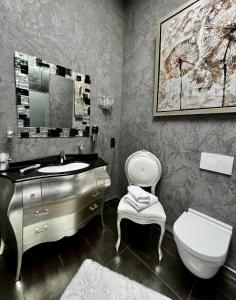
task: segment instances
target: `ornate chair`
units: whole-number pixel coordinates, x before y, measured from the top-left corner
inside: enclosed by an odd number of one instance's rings
[[[129,185],[136,185],[142,187],[151,187],[151,193],[155,196],[155,188],[160,178],[162,173],[162,169],[161,164],[157,157],[151,153],[145,150],[140,151],[136,152],[127,158],[125,165],[125,171],[128,181]],[[117,221],[118,235],[118,239],[116,245],[116,249],[118,253],[118,251],[121,239],[121,233],[120,226],[121,220],[125,218],[137,223],[142,224],[152,224],[154,223],[160,225],[161,229],[161,233],[158,245],[159,261],[161,261],[163,256],[161,248],[161,245],[165,230],[166,215],[162,206],[159,201],[151,206],[142,210],[138,212],[135,208],[124,202],[125,195],[120,201],[118,207],[118,216]]]

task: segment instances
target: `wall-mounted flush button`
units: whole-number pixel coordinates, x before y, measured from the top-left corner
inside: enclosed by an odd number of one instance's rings
[[[232,175],[232,173],[234,158],[233,156],[222,155],[209,153],[204,153],[204,151],[201,155],[200,168],[203,169],[211,171],[228,175]]]

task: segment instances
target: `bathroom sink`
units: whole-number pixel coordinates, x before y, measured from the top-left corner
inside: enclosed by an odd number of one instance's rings
[[[38,172],[43,173],[60,173],[74,171],[86,168],[90,165],[86,163],[77,162],[79,163],[71,163],[64,165],[57,165],[45,167],[38,169]]]

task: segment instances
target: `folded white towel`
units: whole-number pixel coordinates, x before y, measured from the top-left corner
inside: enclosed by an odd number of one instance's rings
[[[149,207],[158,202],[158,198],[155,196],[150,194],[150,199],[149,203],[141,203],[134,198],[132,196],[129,192],[128,194],[126,194],[124,198],[124,202],[128,204],[139,212]]]
[[[151,194],[147,192],[140,187],[139,186],[131,185],[132,186],[128,186],[128,191],[132,196],[132,197],[141,202],[146,203],[150,201],[150,196]]]
[[[145,204],[149,204],[150,202],[150,197],[147,199],[137,199],[139,200],[135,199],[138,203]]]

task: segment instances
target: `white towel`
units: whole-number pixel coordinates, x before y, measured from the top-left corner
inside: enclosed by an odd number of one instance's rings
[[[131,185],[132,186],[128,186],[128,191],[132,196],[134,198],[141,203],[149,203],[150,201],[150,196],[151,194],[147,192],[140,187],[139,186]]]
[[[149,203],[141,203],[134,198],[132,196],[129,192],[128,194],[126,194],[124,198],[124,202],[128,204],[139,212],[153,205],[158,202],[158,198],[155,196],[151,194],[150,195],[150,199]]]

